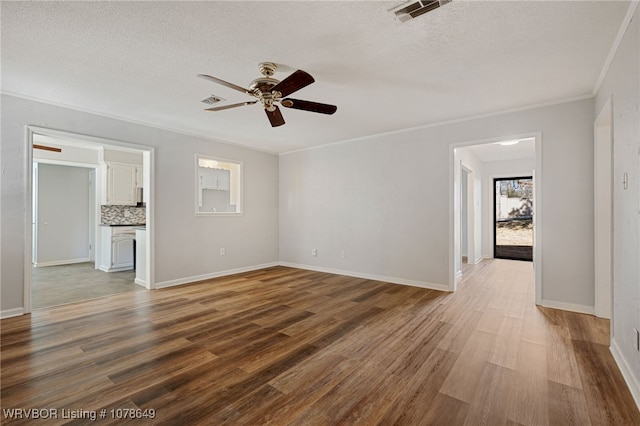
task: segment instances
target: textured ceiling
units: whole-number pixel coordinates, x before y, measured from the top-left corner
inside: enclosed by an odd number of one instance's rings
[[[1,2],[2,91],[6,92],[269,151],[282,152],[476,115],[587,95],[591,95],[630,3],[618,1],[455,1],[409,22],[401,23],[387,10],[403,2],[375,1],[215,2]],[[213,93],[231,103],[253,99],[244,94],[196,77],[200,73],[210,74],[244,87],[259,76],[258,62],[271,61],[280,65],[275,77],[281,80],[298,68],[309,72],[317,82],[295,93],[293,97],[338,105],[337,113],[330,116],[282,108],[287,125],[272,129],[259,104],[212,113],[199,101]]]

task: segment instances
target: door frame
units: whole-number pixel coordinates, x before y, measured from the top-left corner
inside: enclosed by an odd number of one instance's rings
[[[530,176],[517,176],[513,177],[509,176],[501,177],[492,177],[492,181],[493,183],[492,187],[493,191],[492,198],[493,201],[492,206],[492,232],[493,236],[492,253],[493,258],[505,259],[510,260],[525,260],[523,259],[512,258],[506,257],[496,257],[497,237],[497,228],[496,205],[497,201],[496,196],[496,188],[495,188],[497,181],[508,180],[530,179],[534,187],[534,195],[535,193],[535,185],[534,176],[532,175]],[[533,223],[533,218],[532,216],[533,231],[535,236],[535,223]],[[532,262],[533,260],[533,241],[532,243]],[[535,212],[535,196],[533,206]]]
[[[542,286],[543,264],[541,253],[543,224],[543,206],[541,194],[543,185],[542,158],[543,140],[541,131],[523,134],[507,135],[492,138],[466,141],[449,144],[449,256],[449,291],[455,291],[457,287],[457,278],[456,259],[460,257],[459,237],[460,211],[459,201],[460,185],[460,175],[454,149],[467,146],[494,143],[507,140],[533,138],[535,150],[535,168],[533,172],[534,186],[534,237],[533,262],[535,289],[535,303],[540,306],[542,299]]]
[[[144,177],[148,184],[145,197],[147,198],[146,227],[147,240],[146,263],[147,289],[155,288],[155,267],[154,231],[155,227],[154,214],[154,168],[155,148],[150,146],[86,135],[31,125],[26,125],[25,130],[25,138],[26,154],[23,169],[26,177],[24,226],[25,234],[23,255],[24,259],[23,270],[24,277],[23,294],[23,314],[32,312],[32,270],[33,232],[32,226],[33,180],[32,166],[33,162],[33,141],[34,135],[41,135],[63,140],[78,144],[90,144],[141,151],[143,155],[143,164],[150,164],[144,171]],[[101,180],[99,174],[96,172],[96,187],[100,187]],[[98,249],[100,241],[94,241]]]
[[[613,145],[614,138],[613,129],[613,100],[611,96],[602,108],[594,122],[594,250],[595,316],[612,319],[612,308],[614,286],[613,275]],[[613,337],[613,323],[611,323],[611,331]]]
[[[467,242],[466,247],[468,264],[478,264],[482,258],[481,253],[481,225],[479,228],[477,224],[481,224],[481,209],[476,208],[481,195],[476,193],[476,174],[473,168],[460,160],[461,193],[460,194],[461,198],[460,203],[462,217],[462,206],[466,204],[466,224],[461,220],[461,247],[462,249],[463,231],[463,226],[466,226],[467,234]],[[462,189],[463,170],[467,175],[466,184],[466,194]]]

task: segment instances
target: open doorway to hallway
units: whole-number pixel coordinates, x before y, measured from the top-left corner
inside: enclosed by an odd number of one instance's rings
[[[527,187],[527,198],[524,203],[518,197],[518,206],[514,206],[505,213],[505,219],[511,219],[512,225],[523,225],[523,233],[527,233],[527,242],[529,258],[533,260],[536,288],[536,299],[540,299],[540,276],[539,272],[540,228],[532,226],[539,218],[533,211],[539,212],[540,203],[534,201],[539,199],[541,136],[536,134],[517,137],[461,143],[451,147],[452,170],[450,187],[452,192],[451,205],[452,218],[450,225],[452,239],[450,280],[452,291],[456,288],[468,266],[476,264],[483,259],[498,257],[513,259],[517,256],[506,256],[494,250],[496,245],[502,246],[501,233],[496,236],[495,204],[496,182],[503,179],[526,178],[528,182],[522,181],[511,185],[512,189],[519,184],[523,187]],[[508,214],[512,211],[518,218],[510,218]],[[513,195],[522,189],[515,190]]]

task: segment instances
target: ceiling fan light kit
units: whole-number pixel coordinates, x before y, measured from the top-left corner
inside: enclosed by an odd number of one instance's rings
[[[284,107],[329,115],[335,113],[338,108],[334,105],[324,104],[316,102],[286,98],[283,98],[311,84],[315,81],[311,75],[301,70],[296,71],[281,81],[272,77],[277,69],[277,65],[271,62],[261,62],[259,66],[259,71],[263,76],[252,81],[247,89],[209,75],[201,74],[197,76],[257,98],[257,100],[209,108],[204,110],[213,112],[257,103],[261,103],[272,127],[282,126],[285,122],[277,103]],[[223,99],[213,95],[202,101],[205,102],[211,98],[223,100]]]

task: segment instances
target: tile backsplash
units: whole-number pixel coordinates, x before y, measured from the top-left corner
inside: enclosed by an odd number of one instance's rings
[[[115,205],[101,205],[101,224],[116,225],[125,225],[146,224],[146,208],[144,207],[125,206]]]

